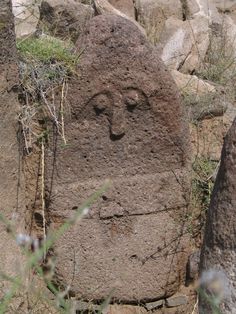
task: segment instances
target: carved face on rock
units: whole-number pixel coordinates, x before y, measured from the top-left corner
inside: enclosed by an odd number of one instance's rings
[[[128,46],[125,40],[129,42],[129,38],[120,38],[114,44],[114,50],[101,44],[107,39],[102,38],[100,45],[95,45],[97,39],[91,44],[87,37],[88,46],[84,53],[78,71],[78,77],[69,83],[68,101],[72,118],[68,124],[66,131],[69,143],[73,148],[73,153],[69,148],[64,150],[65,154],[70,154],[70,159],[64,157],[64,162],[68,163],[68,172],[63,176],[76,179],[105,178],[109,176],[144,174],[156,172],[161,172],[185,163],[185,147],[184,129],[182,121],[182,109],[180,105],[179,95],[170,77],[154,52],[148,45],[142,45],[143,37],[140,33],[134,46]],[[110,41],[115,41],[111,36]]]
[[[155,215],[167,209],[174,210],[185,207],[186,203],[184,186],[186,161],[186,143],[185,130],[179,96],[172,79],[162,64],[154,50],[131,22],[116,16],[101,16],[92,20],[85,35],[77,44],[79,49],[85,48],[78,69],[78,76],[70,81],[67,100],[70,114],[66,122],[66,136],[69,146],[62,148],[58,147],[56,164],[58,176],[54,176],[52,199],[50,207],[52,219],[69,216],[74,209],[103,183],[105,178],[111,178],[114,184],[93,206],[84,224],[92,223],[101,235],[101,246],[109,247],[110,240],[115,248],[120,236],[127,238],[136,233],[139,239],[139,228],[144,236],[146,231],[151,233],[149,224],[142,225],[142,215],[151,214]],[[109,225],[114,216],[124,219],[121,227]],[[154,220],[166,222],[167,218],[155,216]],[[116,268],[113,272],[111,264],[111,276],[120,271]],[[76,243],[76,250],[81,251],[80,243]],[[160,231],[155,230],[154,243]],[[142,275],[144,281],[149,279],[150,272],[148,276]],[[99,269],[98,265],[94,262],[93,269]],[[108,219],[105,226],[101,219]],[[127,262],[122,259],[122,264],[128,266]],[[99,298],[100,292],[92,298]],[[83,277],[79,272],[78,281]],[[106,286],[109,292],[110,283]],[[134,220],[138,214],[138,222]],[[74,237],[70,234],[70,240]],[[100,272],[97,278],[102,276]]]

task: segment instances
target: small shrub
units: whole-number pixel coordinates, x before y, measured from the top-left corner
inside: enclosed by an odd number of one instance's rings
[[[234,42],[235,40],[229,38],[228,34],[228,30],[223,19],[222,25],[218,26],[218,30],[213,28],[217,26],[212,25],[210,35],[210,42],[206,56],[204,62],[203,61],[201,67],[196,73],[196,75],[201,78],[214,82],[224,87],[225,95],[227,95],[228,100],[234,101],[236,93],[234,88],[236,81],[236,62]]]

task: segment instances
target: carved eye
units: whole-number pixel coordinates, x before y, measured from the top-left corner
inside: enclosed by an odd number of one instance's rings
[[[124,100],[128,110],[132,111],[139,103],[140,97],[138,96],[140,96],[138,91],[136,90],[131,90],[127,91],[124,97]]]
[[[95,96],[94,96],[92,100],[93,107],[97,115],[98,115],[106,111],[111,105],[111,101],[107,94],[99,94]]]

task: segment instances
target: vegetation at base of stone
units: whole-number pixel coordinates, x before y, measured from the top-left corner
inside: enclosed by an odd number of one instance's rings
[[[84,216],[88,214],[89,209],[96,200],[109,188],[110,182],[106,181],[103,186],[88,198],[76,211],[72,217],[67,219],[60,227],[47,235],[46,239],[40,243],[38,239],[35,239],[26,234],[17,234],[13,225],[4,216],[0,214],[0,220],[5,226],[11,236],[21,249],[24,256],[24,265],[18,265],[17,273],[19,274],[14,276],[0,272],[0,286],[3,287],[3,282],[8,283],[6,291],[0,288],[0,314],[9,313],[26,313],[24,308],[25,302],[27,307],[28,313],[45,313],[46,309],[48,313],[58,313],[67,314],[71,313],[72,305],[70,301],[70,285],[63,288],[57,287],[53,280],[56,261],[50,261],[49,251],[65,232],[80,221]],[[34,279],[37,274],[44,283],[54,295],[53,301],[46,294],[45,296],[39,288],[35,287]],[[110,301],[110,296],[101,306],[101,310],[108,305]],[[43,308],[37,309],[38,304],[43,304]],[[34,294],[33,300],[28,296]]]
[[[42,35],[42,36],[38,38],[34,37],[30,37],[17,42],[17,47],[20,53],[23,58],[29,61],[40,61],[45,63],[54,62],[59,62],[67,66],[72,69],[78,64],[79,58],[78,54],[73,53],[73,46],[71,42],[65,41],[46,35]]]
[[[229,279],[227,275],[224,271],[220,269],[212,268],[205,269],[205,265],[199,279],[198,284],[197,292],[199,297],[200,313],[203,314],[223,314],[220,308],[221,302],[227,303],[227,300],[230,294],[230,283]]]
[[[189,231],[194,237],[200,235],[202,231],[205,221],[205,215],[210,203],[211,194],[213,189],[214,184],[214,180],[217,172],[218,162],[203,157],[199,157],[195,159],[195,160],[192,166],[192,173],[191,196],[191,209],[192,207],[191,216],[187,218],[189,218]]]
[[[204,314],[210,314],[208,313],[215,314],[223,314],[220,309],[219,305],[216,298],[213,296],[208,295],[205,291],[199,288],[198,290],[197,288],[197,292],[200,298],[201,297],[203,299],[206,304],[207,309],[208,308],[207,312],[204,312],[203,308],[202,310],[201,308],[201,313]]]

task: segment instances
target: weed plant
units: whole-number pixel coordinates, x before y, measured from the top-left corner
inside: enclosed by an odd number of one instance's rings
[[[66,95],[70,76],[76,74],[76,66],[78,65],[80,55],[73,52],[73,45],[69,42],[60,40],[49,36],[43,35],[39,38],[34,37],[28,38],[18,41],[17,46],[20,56],[20,61],[19,65],[20,71],[20,86],[19,95],[22,105],[22,110],[19,119],[21,125],[24,138],[26,155],[31,153],[34,143],[41,142],[42,135],[47,131],[47,121],[52,121],[58,132],[62,137],[65,145],[66,143],[64,124],[64,113],[66,101]],[[43,121],[44,127],[38,135],[34,130],[35,121],[38,117]],[[60,92],[60,97],[55,98],[55,91]]]
[[[66,66],[70,69],[73,69],[78,63],[79,57],[80,56],[72,52],[74,47],[72,43],[68,41],[63,41],[54,37],[53,37],[47,35],[43,35],[39,37],[31,37],[18,41],[17,44],[18,51],[20,52],[21,57],[22,57],[29,62],[38,62],[51,63],[56,62]]]
[[[205,215],[210,203],[211,194],[213,190],[214,182],[218,167],[219,163],[215,161],[203,157],[199,157],[195,159],[195,160],[192,166],[192,176],[191,199],[191,208],[192,206],[191,216],[187,218],[189,218],[189,231],[194,238],[201,237],[201,233],[202,233],[205,221]]]
[[[106,181],[103,186],[78,208],[73,217],[67,220],[56,230],[47,235],[46,239],[40,244],[36,239],[32,239],[30,236],[22,234],[16,234],[14,228],[6,218],[0,215],[0,221],[4,224],[14,240],[21,247],[23,256],[25,256],[22,275],[19,272],[19,275],[13,276],[3,273],[0,274],[1,279],[9,283],[9,289],[2,297],[0,301],[0,314],[8,313],[12,313],[12,306],[16,297],[22,296],[23,302],[25,301],[27,294],[28,287],[32,288],[33,281],[25,283],[27,274],[32,273],[36,274],[40,277],[55,296],[55,300],[53,301],[42,295],[37,291],[34,292],[37,293],[36,297],[43,299],[50,307],[54,307],[57,311],[52,313],[58,313],[69,314],[71,310],[71,304],[68,300],[70,287],[66,287],[64,291],[60,291],[53,283],[53,273],[49,276],[45,274],[43,264],[45,261],[45,251],[47,253],[66,231],[78,223],[78,221],[88,214],[89,209],[92,205],[107,189],[110,183]],[[105,300],[104,304],[102,304],[101,309],[108,305],[109,301]],[[15,313],[22,313],[19,308]],[[35,313],[33,308],[30,313]],[[54,267],[52,267],[52,273]],[[31,251],[33,247],[33,252]]]

